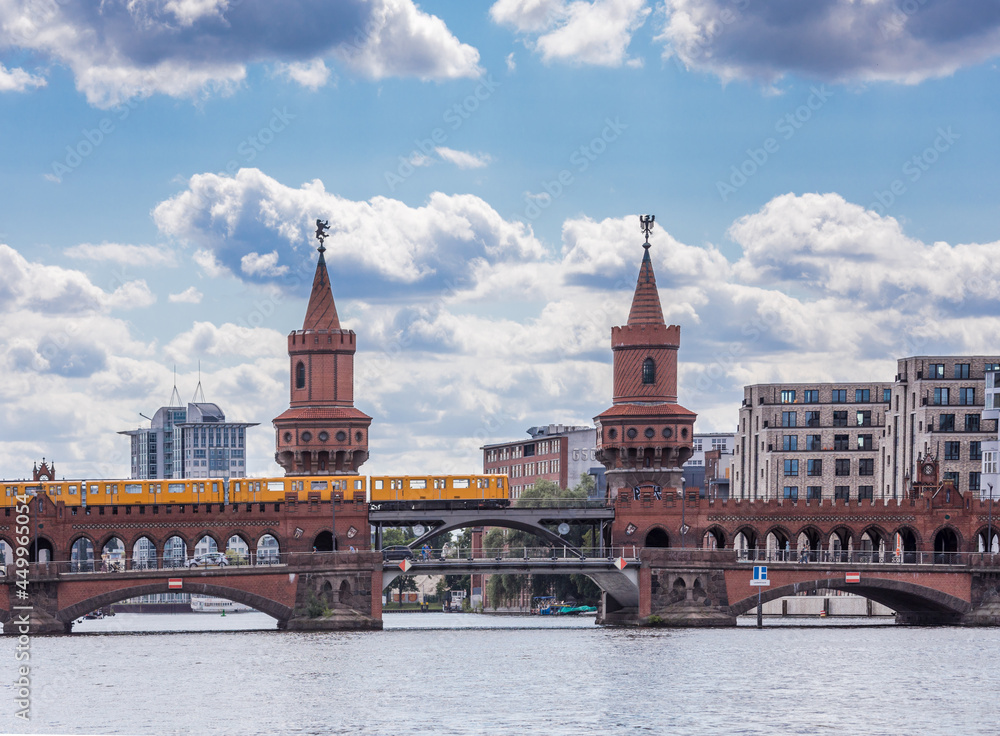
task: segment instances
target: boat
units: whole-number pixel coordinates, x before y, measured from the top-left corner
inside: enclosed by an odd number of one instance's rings
[[[192,595],[190,603],[192,612],[205,613],[221,613],[224,615],[229,614],[246,612],[256,610],[251,607],[244,604],[225,599],[206,596]]]

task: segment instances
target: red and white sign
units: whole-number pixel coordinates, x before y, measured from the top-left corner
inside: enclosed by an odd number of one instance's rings
[[[615,565],[618,569],[622,570],[626,567],[627,563],[623,557],[620,557],[615,560]]]
[[[854,573],[846,573],[846,583],[860,583],[860,573],[852,572]]]
[[[171,590],[177,590],[183,588],[183,579],[168,579],[168,588]]]
[[[399,567],[403,572],[407,572],[411,568],[412,564],[409,560],[405,559],[399,563]]]

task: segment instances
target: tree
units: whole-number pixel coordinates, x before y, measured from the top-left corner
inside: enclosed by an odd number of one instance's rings
[[[415,581],[412,576],[398,576],[390,587],[390,591],[394,587],[398,589],[399,593],[399,607],[402,608],[403,604],[403,593],[406,591],[417,591],[418,589]]]

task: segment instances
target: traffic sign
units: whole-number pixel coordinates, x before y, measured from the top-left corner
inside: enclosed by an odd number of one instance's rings
[[[615,560],[615,565],[618,569],[623,570],[627,563],[623,557],[620,557]]]
[[[860,573],[854,572],[846,573],[846,583],[860,583]]]
[[[183,580],[171,578],[172,579],[168,579],[168,590],[177,590],[183,588]]]
[[[751,586],[766,587],[770,587],[770,581],[767,577],[767,566],[754,566],[753,571],[753,577],[750,583]]]
[[[403,572],[407,572],[411,568],[412,564],[409,559],[404,559],[399,563],[399,567]]]

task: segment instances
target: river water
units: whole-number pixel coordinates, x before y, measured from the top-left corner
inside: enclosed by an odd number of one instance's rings
[[[1000,630],[879,626],[766,625],[760,632],[750,625],[724,630],[623,630],[599,628],[587,619],[430,613],[386,614],[384,632],[323,634],[278,632],[264,614],[246,613],[223,617],[206,614],[119,614],[113,618],[79,624],[74,635],[31,639],[31,722],[14,719],[15,640],[0,640],[0,673],[6,697],[0,703],[0,732],[117,734],[434,734],[897,734],[965,736],[1000,733],[998,714]]]

